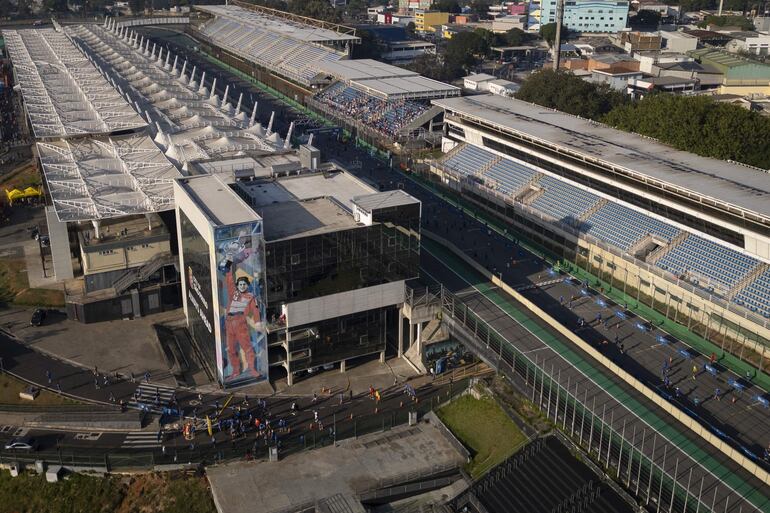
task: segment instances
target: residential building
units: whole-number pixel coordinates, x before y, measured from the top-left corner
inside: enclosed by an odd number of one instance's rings
[[[677,93],[684,93],[693,92],[699,89],[698,79],[683,78],[668,76],[661,76],[659,77],[645,77],[632,79],[628,81],[628,91],[631,96],[636,99],[640,99],[649,94],[654,92]]]
[[[435,26],[437,26],[449,24],[449,13],[445,12],[421,10],[417,10],[414,14],[415,18],[415,29],[419,32],[436,32]]]
[[[484,73],[478,73],[480,74],[475,74],[464,77],[463,82],[463,88],[473,91],[488,91],[488,83],[496,79],[496,77],[492,75]]]
[[[662,38],[662,48],[669,52],[685,53],[689,51],[697,49],[700,40],[694,35],[683,31],[661,31],[660,34]]]
[[[746,33],[740,33],[733,35],[733,39],[725,45],[725,49],[734,53],[746,53],[759,56],[766,56],[770,54],[770,35],[762,35],[755,32],[750,32]]]
[[[624,48],[629,54],[637,51],[657,51],[661,49],[662,43],[662,36],[657,32],[623,31],[616,36],[618,45]]]
[[[492,22],[492,31],[496,33],[504,33],[514,29],[526,30],[528,17],[525,13],[521,15],[511,15],[495,18]]]
[[[425,10],[430,8],[433,0],[398,0],[398,9],[399,13],[404,13],[413,11],[418,10]]]
[[[628,1],[624,0],[617,1],[597,0],[566,0],[564,8],[564,25],[570,30],[580,32],[615,33],[626,27],[629,7]],[[556,21],[556,0],[542,0],[540,7],[539,23],[543,25]]]
[[[635,52],[633,55],[635,59],[639,60],[639,70],[645,73],[654,74],[653,67],[659,65],[683,62],[692,62],[695,60],[688,55],[676,53],[665,53],[648,51],[650,52]]]
[[[489,93],[497,95],[507,97],[513,97],[515,93],[519,90],[520,86],[519,84],[506,80],[502,79],[498,79],[487,82],[487,84]]]
[[[599,70],[593,70],[590,76],[585,77],[585,80],[596,83],[609,85],[613,89],[625,93],[628,91],[629,83],[632,80],[643,78],[644,73],[637,71],[612,73]]]

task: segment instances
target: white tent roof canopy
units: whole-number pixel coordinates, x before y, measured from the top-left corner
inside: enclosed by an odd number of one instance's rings
[[[86,221],[174,209],[173,180],[183,176],[147,135],[132,135],[122,137],[98,137],[36,143],[40,160],[56,213],[61,222]]]
[[[34,134],[38,138],[70,137],[91,134],[108,134],[116,131],[137,129],[146,126],[146,123],[118,92],[65,34],[50,28],[45,29],[3,30],[6,46],[14,65]]]

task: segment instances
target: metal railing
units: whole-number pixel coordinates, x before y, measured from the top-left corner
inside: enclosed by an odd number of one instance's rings
[[[666,440],[666,444],[649,456],[644,451],[644,441],[639,449],[636,444],[636,429],[626,431],[625,420],[621,429],[614,425],[611,417],[607,423],[604,413],[598,414],[594,404],[590,406],[566,388],[553,376],[527,354],[522,352],[479,317],[463,301],[443,287],[440,294],[442,321],[448,324],[456,336],[483,359],[495,365],[515,386],[524,391],[550,422],[590,455],[614,479],[646,506],[659,507],[658,511],[679,512],[684,513],[718,511],[755,511],[755,506],[729,490],[713,484],[708,490],[709,498],[704,495],[703,482],[710,471],[688,453],[693,465],[703,469],[703,475],[692,480],[692,472],[688,475],[678,472],[678,461],[673,477],[666,467],[665,452],[661,464],[655,461],[671,444]],[[426,297],[428,291],[407,290],[406,299]],[[663,444],[663,437],[650,427],[650,435]],[[722,491],[717,509],[715,509],[718,488]]]

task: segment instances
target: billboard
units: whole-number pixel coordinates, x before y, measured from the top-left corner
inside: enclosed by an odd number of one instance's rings
[[[261,220],[242,224],[216,228],[214,236],[217,266],[217,284],[220,318],[221,337],[218,366],[224,385],[238,385],[267,378],[268,374],[267,339],[265,320],[266,310],[264,284],[264,251]]]

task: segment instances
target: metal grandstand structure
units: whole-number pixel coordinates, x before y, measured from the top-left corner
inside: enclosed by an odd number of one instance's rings
[[[148,121],[156,143],[162,148],[169,159],[182,168],[190,161],[235,155],[248,151],[270,153],[284,149],[287,143],[270,126],[263,128],[255,119],[256,110],[252,109],[250,118],[242,109],[243,98],[228,98],[228,86],[221,98],[217,92],[216,81],[207,87],[205,72],[192,69],[171,54],[126,28],[119,28],[113,19],[106,26],[80,25],[66,28],[72,38],[84,52],[109,71],[110,80],[116,84]]]
[[[307,17],[270,8],[238,0],[230,0],[227,5],[240,8],[248,11],[252,11],[266,17],[271,17],[302,25],[310,26],[337,33],[339,40],[344,40],[358,43],[361,39],[356,36],[356,29],[352,27]]]
[[[168,160],[148,136],[142,134],[116,138],[101,138],[61,139],[50,142],[38,142],[37,147],[42,167],[57,216],[61,222],[80,221],[89,221],[135,214],[144,214],[172,209],[174,205],[173,194],[173,180],[182,176],[178,169]]]
[[[98,68],[83,55],[64,33],[48,28],[23,30],[4,30],[5,42],[12,60],[34,134],[37,139],[81,136],[89,134],[108,134],[116,131],[133,130],[147,126],[144,121],[104,77]]]
[[[214,46],[221,48],[247,62],[261,66],[280,76],[304,86],[310,86],[313,80],[319,74],[318,65],[323,62],[336,61],[347,58],[348,52],[338,47],[345,46],[349,49],[349,43],[357,41],[356,37],[313,25],[308,25],[307,20],[300,22],[288,20],[278,11],[268,13],[258,12],[231,5],[223,6],[196,6],[196,9],[214,17],[197,28],[194,36]]]

